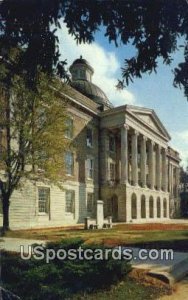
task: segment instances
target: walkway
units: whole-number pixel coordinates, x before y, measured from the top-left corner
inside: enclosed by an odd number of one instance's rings
[[[187,300],[188,298],[188,277],[186,277],[186,278],[179,282],[175,284],[174,289],[174,291],[172,295],[166,296],[161,297],[159,300]]]
[[[45,241],[43,240],[33,240],[29,239],[13,238],[2,237],[1,239],[0,237],[0,250],[3,249],[4,249],[11,252],[16,252],[20,253],[20,246],[23,245],[24,247],[24,252],[27,253],[28,253],[28,246],[30,246],[34,244],[40,244],[45,245]]]

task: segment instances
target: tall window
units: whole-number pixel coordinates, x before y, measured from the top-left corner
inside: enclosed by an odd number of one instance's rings
[[[154,200],[152,196],[150,196],[149,201],[149,217],[152,218],[154,217]]]
[[[94,194],[92,193],[88,193],[87,196],[87,212],[93,212],[94,206]]]
[[[114,136],[110,135],[109,138],[109,150],[112,152],[116,151],[115,150],[115,140]]]
[[[74,158],[73,153],[70,152],[66,152],[65,156],[66,172],[67,175],[73,175],[74,167]]]
[[[115,179],[115,163],[110,163],[110,180],[114,181]]]
[[[75,191],[73,190],[67,190],[66,193],[65,198],[66,196],[66,204],[65,211],[68,213],[74,213],[75,211]]]
[[[146,218],[146,202],[145,197],[143,194],[141,197],[141,218]]]
[[[65,136],[66,138],[70,138],[70,140],[73,136],[73,119],[72,119],[69,117],[68,117],[65,122],[66,129],[65,130]]]
[[[160,218],[161,216],[161,206],[160,199],[158,196],[157,201],[157,218]]]
[[[88,147],[92,147],[93,145],[93,130],[91,128],[87,128],[86,137],[86,143]]]
[[[131,199],[131,215],[132,219],[136,219],[137,217],[137,201],[136,194],[133,193]]]
[[[90,158],[88,158],[86,162],[87,166],[86,173],[87,171],[87,178],[92,179],[93,179],[94,175],[94,160]]]
[[[39,213],[44,213],[48,214],[49,212],[49,207],[50,193],[50,189],[48,188],[39,187],[38,190],[38,209]]]

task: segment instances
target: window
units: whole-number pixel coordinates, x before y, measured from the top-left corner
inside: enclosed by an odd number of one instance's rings
[[[88,147],[92,147],[93,143],[93,132],[91,128],[87,128],[86,139],[86,143]]]
[[[72,119],[69,117],[68,117],[65,122],[66,129],[65,130],[65,136],[66,138],[70,138],[70,140],[73,136],[73,119]]]
[[[50,193],[50,189],[48,188],[44,188],[40,187],[39,189],[38,187],[38,209],[39,213],[43,213],[48,214],[49,212],[49,205]]]
[[[150,196],[149,201],[149,217],[152,218],[154,217],[154,201],[152,196]]]
[[[115,150],[115,140],[114,136],[109,136],[109,150],[112,152],[116,151]]]
[[[67,175],[73,175],[74,167],[74,158],[73,153],[69,152],[68,151],[65,155],[66,172]]]
[[[110,163],[110,180],[114,181],[115,179],[115,164],[114,163]]]
[[[87,212],[93,212],[94,206],[94,194],[92,193],[88,193],[87,196]]]
[[[65,211],[68,213],[74,213],[75,211],[75,191],[73,190],[67,190],[66,193],[66,206]]]
[[[132,219],[136,219],[137,217],[137,199],[136,194],[133,193],[131,199],[131,215]]]
[[[157,218],[160,218],[161,216],[161,206],[160,199],[158,196],[157,201]]]
[[[79,71],[79,75],[80,79],[85,79],[85,70],[81,69]]]
[[[94,176],[94,160],[89,158],[88,160],[87,158],[87,178],[92,179]]]
[[[143,194],[141,197],[141,218],[146,218],[146,202],[145,197]]]

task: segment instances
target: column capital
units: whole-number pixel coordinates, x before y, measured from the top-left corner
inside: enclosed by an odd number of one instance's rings
[[[149,139],[144,135],[142,135],[142,140],[147,141]]]
[[[168,151],[167,148],[163,148],[162,146],[162,152],[165,154],[167,154]]]
[[[140,133],[135,129],[133,129],[133,135],[138,136]]]
[[[120,127],[123,129],[129,130],[130,129],[129,125],[125,124],[124,124]]]
[[[149,140],[151,145],[154,147],[156,144],[153,140]]]
[[[156,144],[157,148],[157,149],[161,150],[162,148],[160,144]]]

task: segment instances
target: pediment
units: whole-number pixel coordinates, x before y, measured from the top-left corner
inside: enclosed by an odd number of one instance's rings
[[[145,108],[139,108],[131,106],[128,109],[134,116],[148,127],[149,127],[157,133],[164,136],[166,139],[170,140],[170,136],[169,134],[160,120],[154,111],[154,110],[149,109]]]

